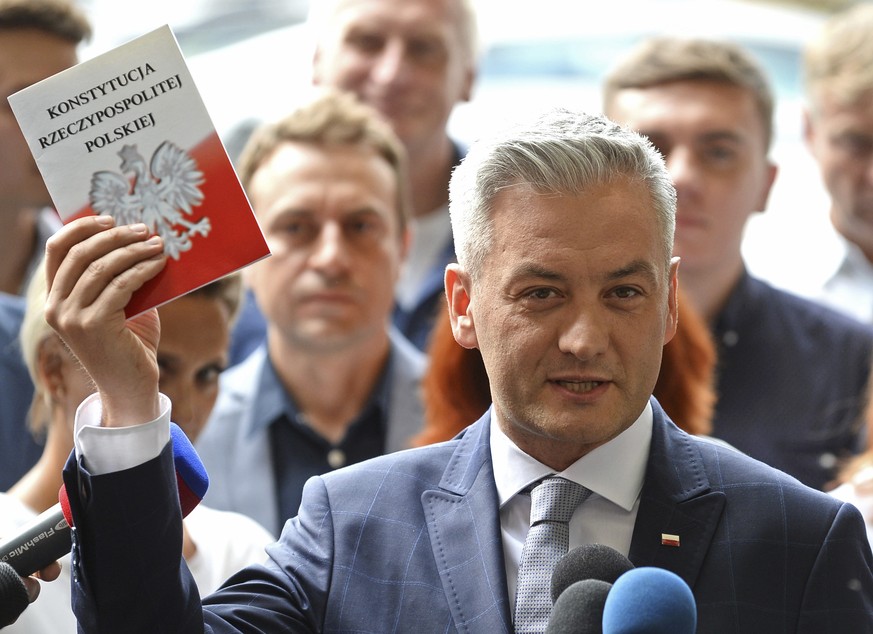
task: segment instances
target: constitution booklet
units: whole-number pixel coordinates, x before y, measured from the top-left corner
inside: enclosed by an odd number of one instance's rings
[[[9,96],[9,103],[29,145],[57,211],[65,223],[88,214],[110,214],[121,224],[143,222],[163,239],[168,262],[163,272],[135,293],[125,311],[129,318],[195,289],[269,255],[269,249],[238,178],[190,74],[180,48],[169,26],[162,27]]]

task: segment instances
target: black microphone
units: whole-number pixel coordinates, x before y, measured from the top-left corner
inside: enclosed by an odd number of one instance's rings
[[[634,567],[630,560],[613,548],[602,544],[585,544],[571,550],[558,561],[552,574],[551,583],[551,595],[553,603],[557,601],[562,592],[576,582],[588,579],[596,579],[610,584],[615,582],[621,575]]]
[[[625,573],[615,582],[606,599],[603,611],[603,634],[695,634],[697,625],[696,603],[691,590],[681,577],[665,569],[653,567],[639,567]]]
[[[18,529],[18,533],[5,539],[0,544],[0,562],[14,569],[16,573],[22,576],[29,576],[70,552],[71,546],[70,521],[63,511],[64,504],[58,503],[48,509],[26,524]],[[66,492],[62,486],[58,497],[65,498]]]
[[[61,487],[59,494],[60,502],[47,510],[19,530],[17,534],[3,540],[0,544],[0,562],[8,563],[20,576],[29,576],[70,552],[72,543],[70,527],[73,523],[65,488]],[[197,505],[205,494],[208,486],[208,477],[203,464],[187,436],[176,424],[171,423],[171,436],[180,502],[183,518]]]
[[[551,596],[554,603],[546,634],[602,634],[602,629],[604,606],[613,583],[622,575],[635,567],[626,557],[614,549],[602,544],[586,544],[571,550],[558,561],[551,577]]]
[[[28,593],[24,583],[17,572],[8,563],[0,563],[0,629],[15,622],[21,614],[29,605]]]
[[[593,634],[602,632],[603,613],[608,594],[612,588],[612,584],[598,579],[586,579],[572,584],[563,591],[555,602],[546,630],[546,634]]]

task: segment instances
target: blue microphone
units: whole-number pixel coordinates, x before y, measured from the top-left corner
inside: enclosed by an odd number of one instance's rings
[[[618,578],[607,596],[603,610],[603,634],[695,634],[697,622],[696,603],[690,588],[678,575],[665,569],[654,567],[639,567],[627,571]]]

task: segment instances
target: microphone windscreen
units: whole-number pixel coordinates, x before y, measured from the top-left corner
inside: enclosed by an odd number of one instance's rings
[[[692,634],[696,631],[697,619],[696,603],[688,585],[675,573],[657,567],[640,567],[627,572],[614,583],[605,603],[603,617],[603,634]]]
[[[601,634],[602,628],[604,605],[612,585],[605,581],[594,579],[586,579],[572,584],[561,593],[553,607],[550,619],[545,634]]]
[[[65,485],[61,485],[58,496],[59,502],[65,520],[71,528],[73,525],[72,513],[68,496],[67,494]]]
[[[601,544],[585,544],[571,550],[558,561],[553,572],[551,580],[551,595],[553,603],[557,600],[563,591],[577,581],[592,579],[613,583],[624,573],[633,568],[633,564],[623,555],[611,547]]]
[[[206,493],[208,486],[208,477],[205,467],[187,436],[177,424],[171,423],[171,436],[180,502],[183,517],[187,516],[200,502]]]
[[[0,562],[0,629],[16,621],[21,613],[29,606],[29,600],[27,590],[22,580],[12,566],[5,562]]]

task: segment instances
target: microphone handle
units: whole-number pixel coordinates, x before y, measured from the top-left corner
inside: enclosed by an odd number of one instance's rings
[[[65,518],[59,503],[45,511],[19,530],[16,534],[0,543],[0,561],[9,564],[20,576],[29,576],[70,552],[72,545],[70,527]]]

